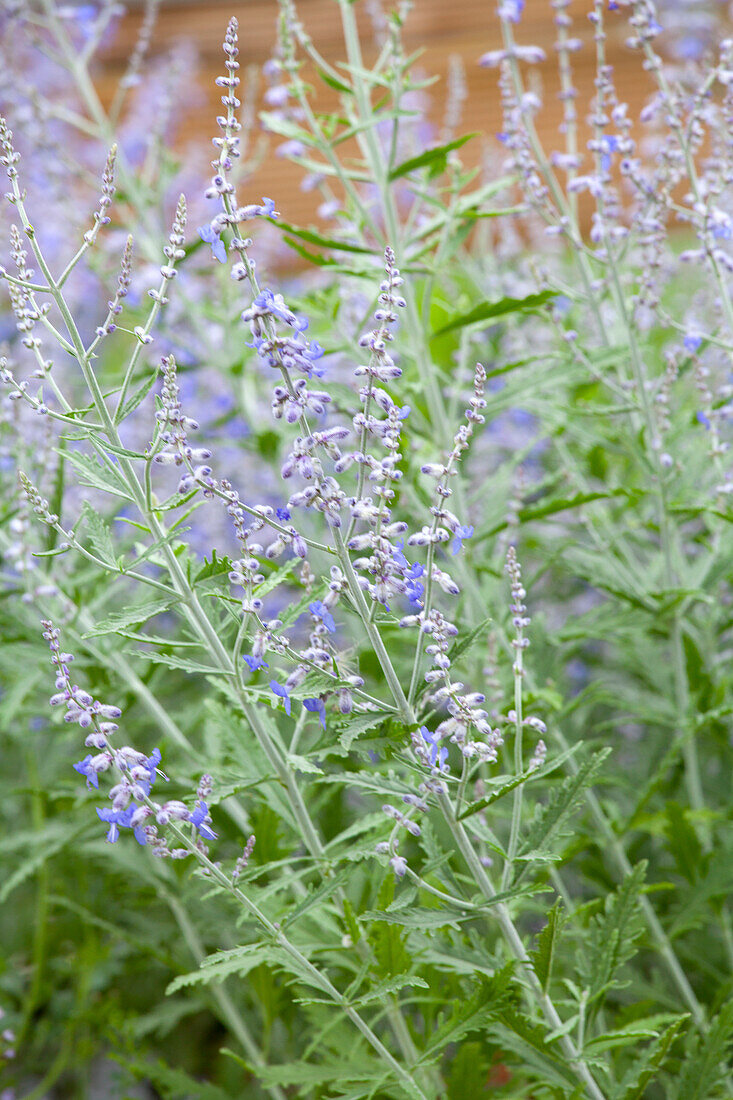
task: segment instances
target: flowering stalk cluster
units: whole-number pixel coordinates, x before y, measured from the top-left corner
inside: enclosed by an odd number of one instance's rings
[[[51,706],[66,706],[64,721],[77,724],[86,731],[85,746],[96,751],[74,765],[74,769],[86,778],[88,787],[99,788],[99,776],[111,770],[117,780],[109,792],[112,807],[97,808],[98,818],[109,825],[106,839],[113,844],[118,840],[121,828],[132,830],[136,840],[142,846],[149,845],[156,856],[180,859],[190,854],[187,848],[170,848],[165,838],[158,833],[158,826],[163,827],[172,821],[191,824],[196,835],[196,846],[207,852],[203,841],[217,838],[211,827],[206,799],[211,793],[211,777],[205,775],[198,786],[196,806],[191,810],[182,802],[173,799],[160,804],[151,799],[151,790],[158,776],[167,779],[160,770],[161,754],[157,748],[149,755],[129,746],[115,747],[110,740],[118,728],[115,720],[121,716],[121,709],[115,705],[101,703],[88,692],[72,682],[69,667],[74,658],[72,654],[62,651],[59,640],[60,633],[50,620],[43,620],[43,636],[51,649],[51,660],[56,670],[56,692],[50,699]]]
[[[398,291],[404,282],[395,263],[394,251],[389,246],[385,251],[385,279],[381,282],[377,308],[374,314],[377,327],[360,338],[359,345],[370,350],[369,363],[356,367],[354,374],[367,380],[360,390],[362,409],[353,419],[354,430],[359,434],[359,449],[342,456],[335,465],[338,473],[355,463],[359,465],[357,493],[349,502],[352,523],[365,523],[369,529],[348,539],[347,545],[350,550],[370,551],[369,556],[357,559],[353,564],[360,573],[359,582],[374,603],[389,607],[388,600],[393,593],[415,601],[422,595],[422,567],[411,567],[402,550],[403,542],[394,543],[395,538],[407,530],[407,523],[392,520],[392,507],[402,472],[397,468],[402,456],[399,450],[402,424],[410,412],[408,406],[399,407],[383,387],[399,378],[402,372],[386,349],[394,337],[391,328],[397,321],[397,310],[406,307],[406,301]],[[370,440],[381,443],[387,453],[382,458],[371,453]],[[364,495],[366,480],[373,486],[371,495]],[[387,413],[385,417],[378,417],[377,410]]]

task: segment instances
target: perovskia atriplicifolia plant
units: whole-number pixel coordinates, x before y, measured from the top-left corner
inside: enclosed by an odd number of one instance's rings
[[[476,58],[487,81],[497,71],[503,112],[499,143],[486,144],[478,171],[461,162],[465,70],[455,58],[440,135],[425,136],[425,80],[402,43],[411,5],[387,9],[336,0],[346,63],[324,59],[291,0],[280,0],[272,58],[264,65],[261,126],[319,196],[319,229],[295,226],[276,196],[251,195],[250,168],[264,154],[253,134],[258,81],[240,70],[239,22],[227,24],[210,182],[171,152],[178,89],[191,59],[147,60],[159,4],[148,2],[131,61],[108,108],[99,100],[88,68],[119,14],[117,4],[70,6],[46,0],[9,4],[2,17],[15,51],[3,80],[2,162],[6,175],[1,442],[3,837],[3,1099],[96,1095],[93,1076],[105,1071],[108,1093],[167,1097],[524,1098],[723,1100],[732,1090],[730,770],[732,298],[733,44],[704,19],[677,32],[665,9],[644,1],[552,5],[563,120],[559,148],[544,148],[539,80],[548,51],[524,41],[522,0],[498,3],[501,46]],[[621,27],[651,85],[650,99],[636,120],[615,85],[607,38]],[[572,60],[581,48],[596,51],[595,97],[581,105]],[[339,105],[316,111],[309,79],[318,73]],[[277,273],[283,241],[302,264],[295,279]]]

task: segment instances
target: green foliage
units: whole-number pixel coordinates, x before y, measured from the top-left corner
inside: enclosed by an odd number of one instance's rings
[[[566,916],[563,911],[559,897],[549,911],[547,923],[538,936],[536,949],[531,955],[535,972],[542,988],[546,992],[549,986],[559,939]]]
[[[108,5],[81,50],[81,28],[54,2],[40,19],[12,16],[6,83],[33,102],[21,108],[22,160],[1,133],[11,197],[12,261],[2,265],[3,387],[15,398],[0,407],[0,1008],[11,1056],[0,1055],[12,1095],[86,1098],[100,1074],[110,1095],[124,1098],[137,1084],[169,1100],[729,1100],[732,1094],[730,349],[726,68],[685,66],[685,87],[662,93],[660,158],[602,143],[612,135],[591,104],[598,134],[567,190],[555,158],[538,157],[520,48],[505,74],[522,106],[502,126],[533,129],[502,153],[510,158],[499,177],[472,135],[455,132],[458,95],[436,140],[417,130],[418,102],[433,79],[422,75],[401,41],[409,4],[390,14],[378,46],[360,45],[357,4],[338,0],[347,58],[325,61],[289,0],[280,0],[274,91],[260,121],[287,149],[333,214],[301,226],[251,213],[249,186],[231,174],[226,121],[205,242],[190,221],[171,240],[166,226],[182,165],[159,125],[156,60],[138,90],[149,129],[143,166],[119,154],[114,203],[93,217],[98,185],[71,166],[98,164],[123,121],[127,150],[136,113],[94,97],[87,66],[104,36]],[[151,810],[135,843],[123,815],[115,844],[95,810],[134,803]],[[263,221],[317,277],[280,278],[280,251],[264,256]],[[39,45],[57,60],[69,87],[55,89],[52,70],[38,81],[15,70]],[[63,650],[76,658],[67,675],[51,665],[39,620],[57,624]],[[135,238],[131,292],[115,299],[119,239]],[[290,369],[308,339],[322,344],[324,379]],[[414,599],[370,588],[385,572],[409,570]],[[240,320],[265,285],[283,294],[256,322]],[[120,708],[119,731],[103,733],[93,700]],[[402,374],[364,381],[388,347]],[[619,143],[627,132],[610,90],[603,110]],[[405,306],[388,302],[393,248]],[[654,35],[634,30],[655,80]],[[427,604],[441,612],[424,630],[408,618]],[[546,222],[560,247],[544,251],[534,220]],[[679,222],[696,236],[692,248],[663,230]],[[333,492],[341,526],[326,520],[323,494]],[[262,135],[247,148],[247,165],[267,155]],[[352,515],[352,499],[370,497],[366,521]],[[626,156],[623,203],[612,190]],[[350,434],[335,441],[319,433],[343,424]],[[566,115],[567,152],[579,139]],[[54,120],[48,135],[25,117]]]
[[[635,954],[637,949],[636,942],[645,929],[640,900],[646,874],[646,862],[641,862],[626,877],[618,889],[606,898],[603,913],[594,918],[591,923],[589,946],[590,954],[587,977],[588,1002],[595,1009],[611,988],[619,984],[618,972]]]

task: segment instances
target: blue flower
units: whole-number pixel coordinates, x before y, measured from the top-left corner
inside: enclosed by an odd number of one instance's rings
[[[446,764],[448,753],[447,747],[440,747],[438,742],[435,737],[435,733],[428,730],[424,725],[420,730],[422,736],[425,743],[430,748],[429,759],[431,765],[441,771],[446,771],[448,766]]]
[[[279,212],[275,210],[275,204],[273,199],[266,197],[262,197],[262,206],[259,211],[260,216],[276,219],[279,217]]]
[[[425,588],[423,583],[417,580],[407,579],[406,595],[412,607],[417,610],[421,609],[423,605],[423,600]]]
[[[157,766],[161,761],[161,753],[159,749],[155,748],[150,756],[144,762],[142,766],[148,771],[148,780],[137,780],[136,785],[142,789],[146,795],[150,795],[150,790],[156,778]]]
[[[99,818],[110,825],[106,838],[108,842],[115,843],[119,836],[119,828],[131,828],[131,822],[133,815],[138,808],[135,803],[131,803],[126,809],[117,811],[106,808],[96,808]],[[142,846],[146,846],[146,836],[144,828],[138,826],[133,830],[136,841]]]
[[[226,248],[218,233],[214,229],[211,224],[199,227],[198,232],[201,240],[211,245],[213,256],[221,263],[226,263]]]
[[[208,808],[206,802],[198,801],[195,808],[189,815],[189,821],[204,839],[213,840],[218,837],[209,826],[204,822],[208,815]]]
[[[704,426],[706,430],[710,430],[711,426],[711,422],[705,413],[699,410],[696,414],[696,418],[698,422]]]
[[[474,531],[473,525],[460,525],[454,533],[454,537],[451,546],[451,552],[454,556],[458,554],[462,548],[463,540],[473,537]]]
[[[309,605],[309,609],[312,615],[317,619],[321,620],[329,632],[334,633],[336,629],[334,620],[327,606],[321,601],[315,601]]]
[[[278,508],[276,511],[276,517],[282,522],[286,522],[291,519],[291,515],[290,511],[286,508]]]
[[[505,19],[514,23],[519,23],[525,4],[525,0],[505,0],[500,6],[498,12],[500,18]]]
[[[323,729],[326,730],[325,706],[324,702],[318,698],[303,699],[303,706],[307,711],[317,713],[319,717],[320,723]]]
[[[93,756],[89,753],[83,760],[73,765],[74,770],[86,777],[87,785],[88,788],[93,787],[98,789],[99,785],[99,778],[97,773],[90,765]]]
[[[611,154],[619,150],[619,138],[614,135],[605,135],[600,139],[601,151],[601,167],[604,172],[609,170],[611,162]]]
[[[291,715],[291,701],[289,693],[286,687],[280,685],[274,680],[272,680],[269,686],[274,695],[283,699],[283,703],[286,714],[289,716]]]
[[[422,606],[421,602],[424,594],[424,584],[419,580],[424,574],[424,568],[422,564],[416,562],[411,565],[404,553],[404,539],[399,539],[392,549],[393,560],[400,567],[401,575],[406,585],[405,593],[412,607],[418,608]]]
[[[699,350],[703,340],[702,336],[692,332],[688,332],[683,339],[684,348],[688,351],[694,354]]]
[[[253,306],[259,314],[267,313],[277,318],[300,333],[308,329],[309,321],[304,315],[298,315],[288,307],[281,294],[274,294],[270,288],[264,287],[253,301]]]
[[[269,664],[260,657],[251,655],[243,655],[243,659],[251,671],[255,671],[261,668],[269,668]]]

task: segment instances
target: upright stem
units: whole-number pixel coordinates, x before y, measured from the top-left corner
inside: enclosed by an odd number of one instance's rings
[[[334,534],[337,551],[349,584],[351,595],[395,701],[408,728],[413,729],[417,726],[416,716],[406,698],[378,629],[370,619],[368,609],[339,531],[335,529]],[[543,990],[532,968],[531,961],[504,902],[494,906],[503,935],[516,958],[525,967],[533,996],[538,1001],[548,1024],[554,1030],[562,1027],[562,1022],[549,995]],[[462,823],[456,820],[455,809],[446,792],[438,797],[439,807],[460,851],[473,874],[476,882],[487,900],[494,902],[496,892],[477,855]],[[606,1100],[569,1037],[565,1034],[559,1042],[588,1094],[594,1100]]]

